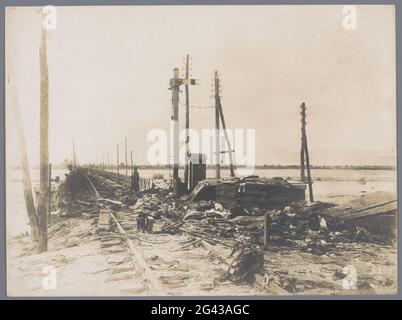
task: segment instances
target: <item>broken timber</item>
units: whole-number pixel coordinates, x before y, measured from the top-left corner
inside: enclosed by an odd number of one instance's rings
[[[14,112],[15,121],[17,130],[17,139],[20,150],[20,161],[22,173],[23,181],[23,191],[25,202],[25,204],[28,216],[31,233],[31,238],[34,243],[38,240],[38,223],[37,214],[33,198],[31,176],[29,167],[25,137],[21,114],[17,92],[14,83],[8,78],[9,87],[10,93],[10,98],[12,101],[12,109]]]
[[[346,222],[351,227],[362,227],[373,233],[388,234],[396,234],[397,206],[397,200],[394,194],[386,192],[377,192],[372,194],[368,194],[335,207],[326,209],[321,211],[320,215],[332,220]]]

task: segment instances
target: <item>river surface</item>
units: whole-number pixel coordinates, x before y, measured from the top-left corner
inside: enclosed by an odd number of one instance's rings
[[[397,193],[396,175],[396,171],[392,170],[359,170],[313,169],[311,172],[313,180],[314,200],[319,201],[328,201],[338,203],[346,201],[364,194],[379,191],[383,191]],[[6,225],[7,235],[11,236],[24,232],[29,231],[28,220],[24,201],[21,170],[7,170],[6,179]],[[299,170],[295,169],[256,169],[254,173],[261,177],[281,177],[295,180],[299,180]],[[163,175],[164,179],[169,179],[171,172],[167,169],[145,169],[139,171],[141,177],[148,178],[152,178],[155,174],[159,174]],[[39,179],[39,169],[31,169],[32,183],[34,188],[38,187]],[[68,170],[57,169],[52,170],[52,178],[59,176],[63,179]],[[214,177],[215,171],[212,169],[207,169],[207,177]],[[229,170],[222,170],[222,177],[229,176]],[[125,174],[125,169],[119,172]]]

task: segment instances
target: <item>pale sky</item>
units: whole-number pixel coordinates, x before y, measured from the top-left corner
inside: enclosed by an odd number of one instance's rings
[[[171,93],[168,88],[174,66],[181,68],[186,54],[192,55],[192,76],[200,80],[201,85],[190,89],[191,105],[212,106],[211,90],[213,70],[218,70],[222,79],[223,110],[228,128],[256,129],[256,164],[298,164],[300,147],[300,104],[304,101],[307,107],[307,130],[311,163],[317,165],[395,165],[396,138],[395,23],[393,6],[357,6],[357,29],[344,30],[342,6],[175,6],[117,7],[57,7],[57,29],[51,32],[48,42],[48,59],[50,86],[50,161],[55,164],[72,157],[72,141],[75,140],[78,159],[81,163],[98,160],[109,151],[115,157],[116,143],[120,144],[121,156],[123,160],[124,136],[128,137],[129,150],[133,148],[135,163],[147,163],[146,152],[151,143],[146,141],[147,133],[154,128],[170,129]],[[12,70],[22,112],[30,164],[34,165],[39,163],[39,52],[42,8],[18,7],[6,9],[6,44],[7,70]],[[18,163],[14,121],[9,98],[6,107],[7,163]],[[214,128],[214,109],[191,109],[191,126],[195,128]],[[184,128],[184,107],[180,106],[180,127]],[[179,97],[184,103],[184,93]]]

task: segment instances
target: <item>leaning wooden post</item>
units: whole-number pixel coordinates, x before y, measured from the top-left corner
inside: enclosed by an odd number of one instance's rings
[[[304,101],[301,106],[302,112],[302,142],[303,140],[302,149],[305,149],[304,150],[306,165],[307,177],[307,181],[309,188],[309,194],[310,202],[314,202],[312,183],[310,168],[310,165],[308,147],[307,138],[305,126],[306,124],[305,120],[306,116],[306,109]]]
[[[51,199],[52,195],[51,184],[51,179],[52,165],[53,164],[49,163],[49,168],[48,189],[48,193],[49,191],[48,198],[48,224],[50,224],[51,220]]]
[[[127,137],[125,137],[125,172],[126,180],[126,184],[128,184],[128,161],[127,146]]]
[[[16,89],[13,83],[8,79],[9,84],[10,96],[15,118],[17,139],[20,151],[20,159],[23,181],[23,190],[26,208],[28,216],[31,234],[31,240],[35,243],[38,239],[38,224],[32,189],[31,178],[27,154],[25,137],[24,132],[23,126]]]
[[[310,169],[309,155],[307,142],[307,138],[305,138],[305,147],[306,163],[307,173],[307,177],[309,188],[309,192],[310,202],[314,202],[313,192],[312,183],[313,183],[312,181]]]
[[[38,251],[39,253],[47,251],[47,246],[48,210],[48,173],[49,164],[48,143],[48,123],[49,117],[48,94],[48,77],[47,54],[47,32],[42,26],[41,35],[40,58],[40,192],[38,204]]]
[[[117,144],[117,174],[119,174],[119,144]]]
[[[235,176],[233,161],[233,157],[232,152],[233,152],[232,148],[228,135],[225,121],[222,108],[222,105],[221,100],[219,95],[218,97],[218,107],[223,130],[225,137],[228,150],[230,165],[230,176],[233,177]]]

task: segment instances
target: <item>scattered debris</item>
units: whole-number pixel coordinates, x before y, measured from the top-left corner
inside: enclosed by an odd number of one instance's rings
[[[267,179],[252,177],[241,179],[220,180],[208,179],[200,182],[189,196],[179,198],[173,195],[170,189],[164,189],[154,186],[150,189],[133,194],[118,175],[90,169],[79,168],[71,172],[61,187],[57,197],[61,216],[68,217],[82,212],[99,214],[98,223],[98,231],[108,231],[110,215],[125,210],[134,214],[137,229],[143,232],[158,234],[189,234],[192,240],[175,251],[185,251],[200,245],[207,247],[210,252],[217,251],[219,246],[230,250],[226,256],[215,255],[216,260],[228,266],[223,278],[235,282],[251,281],[263,270],[264,264],[263,238],[264,232],[264,215],[268,215],[269,222],[270,246],[284,247],[321,256],[335,256],[341,254],[345,243],[363,242],[383,244],[389,244],[392,238],[389,234],[374,232],[354,223],[360,219],[388,215],[394,200],[385,201],[382,205],[370,204],[366,211],[361,207],[348,207],[336,206],[330,203],[316,202],[308,204],[304,201],[304,189],[279,178]],[[290,293],[297,291],[297,286],[292,279],[276,274],[264,275],[264,284],[275,292]],[[105,250],[113,250],[113,246],[122,240],[131,241],[128,234],[120,233],[120,238],[104,239],[102,245]],[[127,229],[135,229],[134,223],[124,219],[120,222]]]
[[[246,280],[251,276],[254,276],[254,274],[261,270],[264,265],[264,259],[263,250],[257,247],[250,245],[238,245],[234,247],[232,252],[229,257],[234,257],[230,265],[226,275],[228,279],[234,282],[240,282]]]

